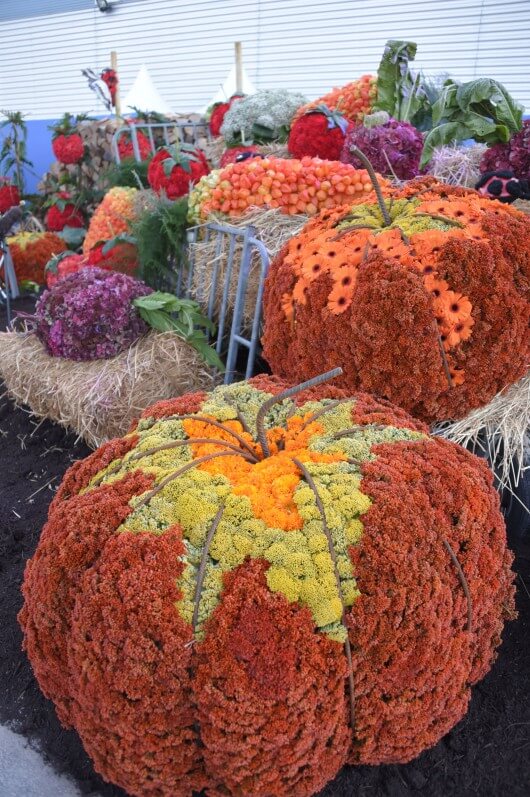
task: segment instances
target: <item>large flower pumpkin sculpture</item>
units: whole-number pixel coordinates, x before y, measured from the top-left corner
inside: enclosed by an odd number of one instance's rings
[[[530,352],[528,325],[530,310],[530,220],[522,213],[469,190],[437,184],[432,177],[422,179],[395,190],[378,191],[378,202],[359,199],[345,207],[328,210],[311,220],[299,235],[290,240],[271,266],[265,288],[264,354],[275,373],[289,379],[305,379],[325,369],[330,361],[339,363],[345,370],[338,384],[351,390],[362,389],[390,400],[426,421],[458,418],[489,401],[503,388],[519,379],[528,367]]]
[[[160,403],[150,408],[127,436],[112,441],[69,470],[55,498],[35,556],[27,565],[21,616],[25,645],[42,690],[53,700],[63,725],[75,727],[101,775],[136,796],[176,797],[205,789],[208,795],[305,796],[319,791],[345,763],[406,762],[437,742],[466,712],[471,688],[489,670],[505,619],[513,614],[512,576],[498,500],[486,465],[456,445],[429,436],[426,427],[390,404],[318,383],[335,372],[290,390],[276,378],[265,377]]]

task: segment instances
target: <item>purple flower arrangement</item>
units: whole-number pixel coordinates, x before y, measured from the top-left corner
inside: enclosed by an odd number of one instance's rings
[[[50,290],[45,290],[37,304],[35,314],[37,335],[46,347],[50,355],[78,361],[111,358],[126,349],[150,329],[132,303],[135,298],[152,293],[152,289],[142,282],[124,274],[95,268],[87,268],[63,279]]]
[[[511,137],[510,141],[504,144],[496,144],[487,149],[482,158],[480,166],[481,172],[498,171],[508,170],[513,172],[514,176],[520,179],[530,179],[530,120],[525,120],[522,125],[522,129]]]
[[[369,127],[362,125],[352,128],[346,137],[340,158],[342,162],[350,163],[356,168],[363,168],[363,164],[352,154],[350,149],[352,145],[357,147],[367,156],[375,170],[381,174],[389,176],[395,175],[400,179],[404,180],[414,178],[419,172],[419,166],[423,145],[423,138],[421,132],[408,122],[400,121],[391,118],[384,123]]]

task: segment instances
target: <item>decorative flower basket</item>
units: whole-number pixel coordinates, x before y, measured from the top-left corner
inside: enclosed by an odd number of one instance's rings
[[[308,797],[323,788],[344,764],[405,763],[436,743],[467,713],[471,687],[489,671],[505,620],[513,615],[513,576],[497,497],[487,465],[456,445],[430,436],[425,426],[388,403],[319,384],[291,389],[277,379],[263,376],[208,393],[198,392],[151,406],[125,437],[111,441],[68,471],[55,498],[36,553],[26,568],[20,617],[26,650],[43,693],[53,701],[62,724],[76,729],[98,772],[133,795],[190,796],[196,792],[238,795],[262,794]]]

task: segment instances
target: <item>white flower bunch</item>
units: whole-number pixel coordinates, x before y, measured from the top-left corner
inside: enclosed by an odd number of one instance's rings
[[[253,95],[235,101],[225,115],[221,133],[228,144],[279,141],[285,141],[291,121],[298,108],[307,102],[306,97],[300,93],[291,93],[283,89],[277,90],[262,90]]]

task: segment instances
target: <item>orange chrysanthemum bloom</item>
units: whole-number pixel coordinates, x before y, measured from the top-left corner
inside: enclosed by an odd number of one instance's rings
[[[450,366],[449,369],[451,377],[452,383],[456,386],[463,384],[465,380],[465,372],[463,369],[459,369]]]
[[[426,274],[424,277],[424,282],[426,289],[434,296],[432,297],[438,298],[447,291],[449,290],[449,286],[446,281],[438,278],[432,274]]]
[[[325,255],[312,255],[304,260],[301,267],[302,276],[309,281],[313,280],[330,270],[330,266]]]
[[[307,300],[306,292],[310,284],[310,280],[306,278],[300,278],[297,282],[292,293],[292,297],[294,301],[300,304],[305,305]]]
[[[349,286],[344,286],[339,283],[335,285],[329,295],[328,299],[327,306],[331,313],[337,315],[345,311],[351,304],[353,293],[353,285]]]
[[[465,320],[470,317],[472,309],[472,305],[468,298],[458,293],[450,290],[441,295],[440,300],[443,304],[443,311],[450,324],[457,324]]]

